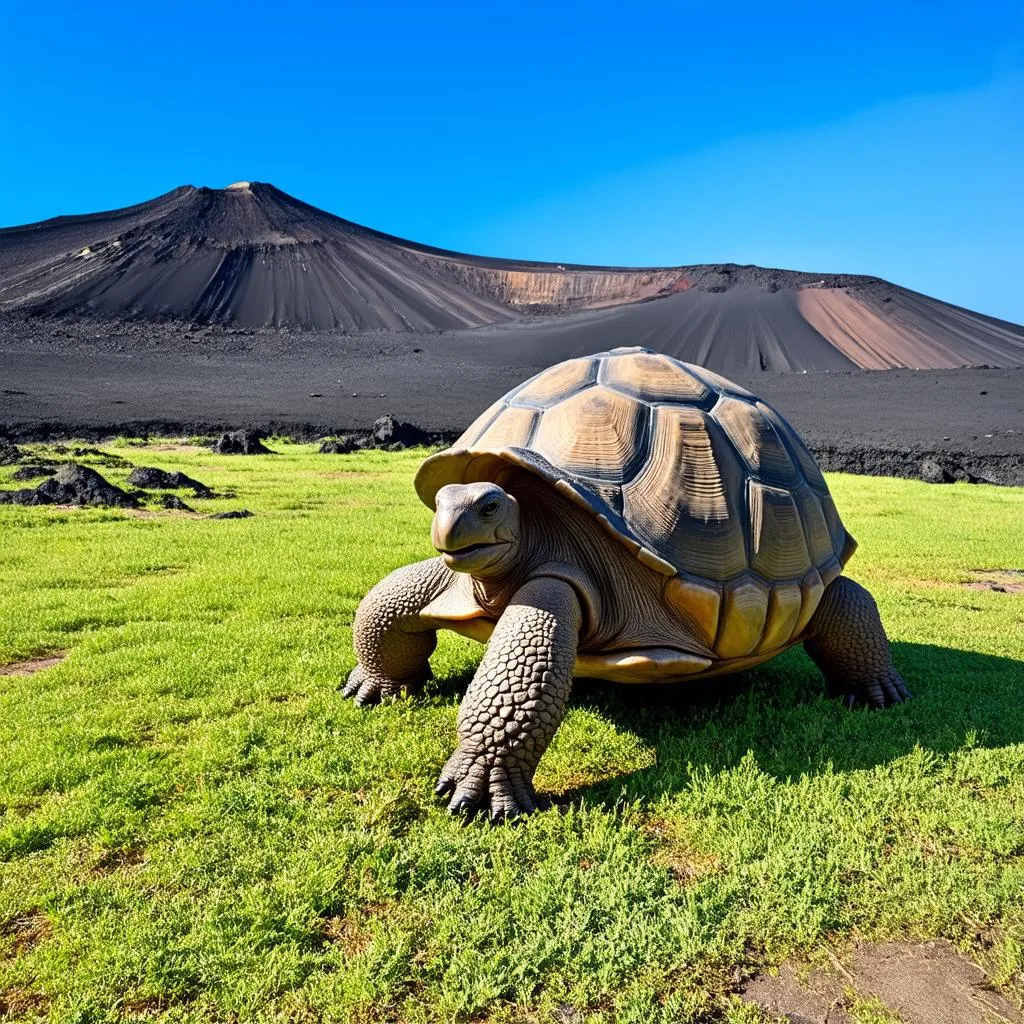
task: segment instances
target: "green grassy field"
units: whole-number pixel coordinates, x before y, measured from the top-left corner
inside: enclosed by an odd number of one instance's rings
[[[838,476],[829,481],[844,519],[861,544],[850,573],[874,591],[914,701],[884,712],[848,711],[824,697],[819,674],[799,649],[733,681],[644,692],[584,682],[536,780],[556,805],[513,828],[450,820],[431,788],[454,744],[457,704],[482,649],[461,637],[442,636],[427,694],[365,711],[342,699],[337,688],[353,664],[349,624],[362,593],[394,566],[429,555],[429,512],[415,500],[410,478],[423,453],[320,456],[309,447],[279,444],[281,455],[229,458],[191,447],[108,447],[138,464],[181,470],[237,498],[188,502],[203,512],[246,506],[254,518],[220,522],[179,513],[0,507],[0,666],[60,651],[67,659],[41,673],[0,676],[0,1017],[70,1021],[647,1021],[761,1020],[729,996],[738,979],[785,961],[840,957],[856,937],[947,936],[964,946],[1009,993],[1019,992],[1024,961],[1024,594],[965,589],[973,570],[1024,568],[1024,491]],[[122,485],[128,468],[101,470]]]

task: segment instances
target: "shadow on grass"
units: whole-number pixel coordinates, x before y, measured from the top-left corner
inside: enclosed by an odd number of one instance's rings
[[[883,710],[847,710],[837,698],[827,698],[820,673],[801,648],[792,649],[764,666],[738,675],[675,685],[625,686],[591,680],[576,681],[571,706],[587,707],[655,749],[658,763],[649,769],[609,778],[584,791],[587,802],[614,802],[624,794],[630,799],[656,796],[685,788],[692,768],[728,769],[751,751],[762,770],[782,780],[819,772],[864,769],[892,762],[919,747],[941,755],[969,746],[995,748],[1024,741],[1024,661],[923,644],[895,643],[893,658],[915,696],[908,703]],[[430,694],[458,700],[473,676],[471,670],[431,683]]]

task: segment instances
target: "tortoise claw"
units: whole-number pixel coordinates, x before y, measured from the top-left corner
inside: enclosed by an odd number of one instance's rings
[[[398,697],[402,690],[403,684],[394,680],[370,675],[361,665],[357,665],[352,671],[342,689],[342,695],[352,699],[357,706],[366,707]]]
[[[521,766],[496,763],[494,757],[486,752],[460,748],[453,755],[442,771],[434,792],[441,797],[451,797],[447,807],[451,813],[471,816],[479,811],[488,811],[492,823],[510,822],[536,810],[537,805],[532,786]]]
[[[899,674],[894,667],[890,667],[886,675],[843,695],[843,702],[847,708],[853,709],[865,706],[872,708],[885,708],[911,700],[912,694]]]

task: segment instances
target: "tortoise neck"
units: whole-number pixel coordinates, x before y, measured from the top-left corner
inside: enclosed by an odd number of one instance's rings
[[[486,569],[483,573],[475,571],[472,575],[474,593],[481,606],[490,613],[498,615],[515,593],[529,577],[529,569],[528,544],[524,544],[524,539],[522,533],[511,546],[507,556],[499,563]]]
[[[506,488],[516,496],[520,509],[520,534],[511,558],[500,567],[500,571],[490,572],[484,577],[474,574],[474,592],[482,607],[491,614],[499,615],[519,588],[546,566],[561,564],[573,567],[576,571],[573,577],[589,583],[588,589],[600,590],[604,574],[603,563],[608,561],[607,553],[600,550],[602,538],[595,538],[596,526],[543,482],[527,477]]]

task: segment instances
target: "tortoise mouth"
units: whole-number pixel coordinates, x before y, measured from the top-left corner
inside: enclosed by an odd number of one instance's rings
[[[502,550],[508,548],[509,542],[500,542],[495,542],[470,544],[456,549],[437,548],[448,568],[471,570],[484,567],[499,557]]]
[[[457,558],[489,549],[506,546],[508,542],[497,541],[497,542],[476,543],[453,549],[443,548],[438,548],[439,552],[443,555]]]

